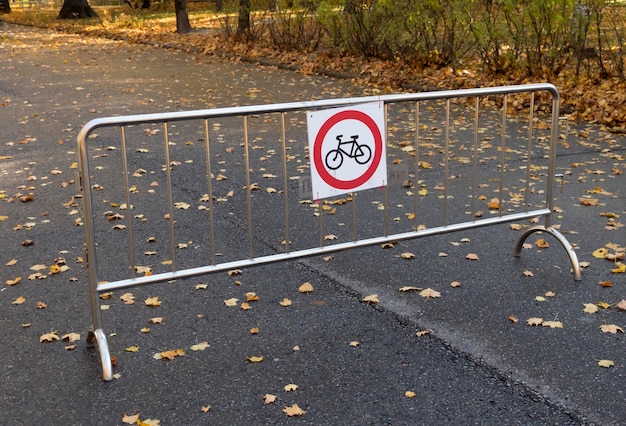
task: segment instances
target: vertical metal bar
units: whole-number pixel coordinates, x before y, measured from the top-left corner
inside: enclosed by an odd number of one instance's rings
[[[547,228],[551,226],[551,216],[553,211],[554,205],[553,193],[555,181],[556,167],[556,154],[559,131],[559,95],[556,91],[553,95],[552,109],[551,130],[550,150],[549,157],[548,173],[546,194],[547,202],[547,206],[551,213],[545,217],[545,227]]]
[[[206,173],[208,197],[209,221],[210,244],[211,256],[211,264],[216,265],[215,254],[215,232],[214,215],[213,200],[212,177],[211,165],[210,144],[209,120],[205,118],[204,121],[205,145],[206,167]]]
[[[356,199],[357,193],[353,192],[354,193],[350,193],[350,195],[352,202],[352,241],[355,242],[356,240],[356,222],[357,218],[356,207]]]
[[[504,185],[505,162],[506,160],[506,150],[507,114],[508,94],[505,94],[503,98],[502,115],[502,125],[501,129],[502,133],[501,148],[501,157],[499,178],[498,201],[498,213],[501,217],[504,209],[503,191]]]
[[[289,251],[289,247],[290,243],[289,238],[289,214],[288,205],[289,207],[288,198],[288,182],[287,159],[286,141],[285,120],[285,112],[281,112],[281,130],[282,148],[283,170],[283,183],[284,215],[284,229],[285,251],[287,254]]]
[[[475,99],[474,124],[474,133],[472,161],[472,180],[471,187],[472,185],[471,196],[471,209],[472,221],[476,220],[476,202],[477,180],[478,147],[479,117],[480,98],[477,96]]]
[[[419,182],[419,148],[420,126],[420,105],[419,101],[415,103],[415,146],[414,169],[414,177],[415,181],[414,186],[413,208],[414,222],[414,230],[417,231],[418,229],[418,202],[419,192],[418,188]]]
[[[534,108],[534,92],[531,92],[530,96],[530,100],[529,123],[527,151],[526,178],[526,183],[524,191],[524,211],[528,212],[529,201],[530,187],[530,180],[532,161],[533,132]]]
[[[246,187],[247,209],[247,226],[249,249],[249,258],[253,260],[253,238],[252,219],[251,196],[250,168],[249,147],[248,126],[248,122],[247,117],[246,115],[243,116],[244,138],[244,149],[246,173]]]
[[[172,271],[176,270],[175,240],[174,229],[173,201],[171,175],[171,165],[169,149],[169,145],[168,122],[163,123],[165,151],[165,166],[167,185],[168,208],[169,222],[170,245],[170,249],[172,264]]]
[[[388,182],[382,181],[384,197],[383,202],[383,230],[384,236],[388,236]],[[385,139],[386,140],[388,136],[388,105],[386,102],[384,105],[384,127],[385,127],[384,131],[386,136]],[[383,147],[384,152],[386,147]],[[389,178],[386,176],[387,180]]]
[[[88,133],[83,134],[82,131],[78,137],[78,149],[82,191],[83,212],[85,223],[85,257],[84,261],[88,270],[88,274],[91,306],[92,326],[94,331],[102,328],[100,302],[98,288],[98,276],[93,208],[91,193],[91,189],[89,165],[89,156],[87,147]]]
[[[127,208],[126,221],[128,244],[128,261],[131,272],[131,277],[135,278],[135,266],[134,245],[132,228],[130,194],[129,179],[126,142],[125,133],[125,127],[120,125],[122,160],[122,169],[125,191],[125,200]]]
[[[318,199],[318,203],[319,219],[319,248],[323,247],[324,243],[323,222],[322,218],[323,212],[322,205],[323,205],[322,201]]]
[[[445,129],[444,166],[444,191],[443,214],[443,225],[446,226],[448,225],[448,216],[447,212],[448,202],[448,195],[449,173],[449,146],[450,142],[449,137],[450,115],[450,99],[446,99],[445,125]]]

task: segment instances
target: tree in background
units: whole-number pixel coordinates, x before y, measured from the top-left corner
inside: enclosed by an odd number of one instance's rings
[[[10,13],[11,13],[10,3],[9,0],[1,0],[0,3],[0,13],[5,13],[3,14]]]
[[[187,0],[174,0],[175,7],[176,21],[177,33],[182,34],[188,33],[193,30],[189,21],[187,7]]]
[[[249,30],[251,25],[250,18],[251,0],[239,0],[239,11],[238,18],[237,35],[241,36]]]
[[[88,3],[88,0],[64,0],[63,4],[58,16],[58,19],[82,19],[94,17],[97,17],[97,14],[91,7]]]

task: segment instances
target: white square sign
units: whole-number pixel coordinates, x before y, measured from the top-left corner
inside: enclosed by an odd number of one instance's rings
[[[384,106],[382,102],[368,103],[307,113],[307,122],[313,199],[320,199],[387,185],[387,171],[385,150],[386,142],[385,137]]]

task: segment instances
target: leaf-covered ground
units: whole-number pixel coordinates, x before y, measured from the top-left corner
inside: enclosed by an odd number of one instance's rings
[[[554,83],[562,94],[561,111],[573,121],[598,123],[610,131],[620,133],[626,132],[626,82],[617,78],[598,79],[593,71],[595,63],[585,63],[578,78],[575,78],[574,61],[556,78],[530,77],[514,75],[494,75],[481,72],[480,65],[454,70],[450,68],[426,68],[400,60],[388,61],[336,54],[327,49],[321,48],[312,52],[280,51],[273,46],[267,38],[258,39],[253,42],[239,42],[226,38],[222,29],[223,17],[216,16],[214,12],[190,11],[190,19],[194,32],[182,36],[175,32],[176,24],[173,13],[149,14],[122,9],[125,13],[115,15],[109,10],[102,9],[98,20],[73,22],[55,20],[56,12],[34,14],[15,12],[2,18],[9,22],[24,23],[49,27],[62,31],[73,32],[173,48],[179,48],[207,55],[227,56],[236,59],[289,68],[305,74],[326,74],[336,77],[348,78],[359,84],[374,85],[382,91],[452,89],[546,82]],[[591,75],[585,70],[587,66],[592,70]]]

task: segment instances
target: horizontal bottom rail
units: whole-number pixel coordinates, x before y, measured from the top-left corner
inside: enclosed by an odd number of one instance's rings
[[[111,282],[98,284],[97,291],[101,293],[131,287],[139,286],[153,283],[169,281],[236,269],[262,265],[299,258],[321,255],[356,248],[371,246],[380,244],[448,233],[491,225],[504,223],[550,215],[550,210],[546,208],[523,213],[512,214],[467,222],[384,236],[295,251],[223,263],[152,275],[132,278]]]

